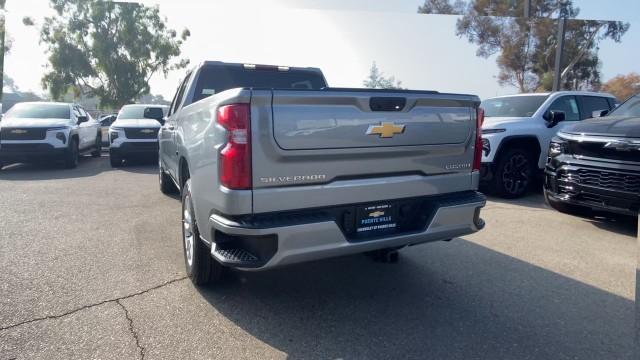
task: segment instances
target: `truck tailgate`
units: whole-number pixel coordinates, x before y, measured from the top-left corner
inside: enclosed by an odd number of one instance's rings
[[[469,190],[473,187],[471,173],[474,152],[476,117],[475,109],[480,103],[476,96],[400,90],[373,91],[364,89],[326,89],[317,91],[301,90],[254,90],[252,95],[253,212],[262,212],[372,201]]]

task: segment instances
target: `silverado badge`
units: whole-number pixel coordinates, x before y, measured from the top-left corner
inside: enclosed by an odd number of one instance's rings
[[[366,133],[368,135],[379,135],[380,138],[392,138],[394,135],[403,133],[405,129],[405,125],[397,125],[391,122],[383,122],[379,125],[370,125]]]
[[[154,132],[154,130],[150,129],[143,129],[145,130],[141,130],[140,132],[146,134],[150,134]]]
[[[18,129],[14,129],[16,130],[12,130],[11,133],[16,134],[24,134],[28,132],[26,130]]]

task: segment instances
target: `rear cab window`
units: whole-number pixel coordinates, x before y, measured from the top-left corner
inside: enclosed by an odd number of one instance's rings
[[[185,106],[189,104],[203,99],[215,94],[234,88],[257,88],[280,89],[300,89],[319,90],[327,86],[323,76],[319,71],[308,69],[280,68],[275,66],[260,66],[248,67],[240,65],[206,65],[201,69],[197,79],[193,96],[190,102],[185,102]]]
[[[594,117],[594,113],[599,113],[604,110],[610,110],[610,105],[606,97],[592,96],[582,96],[582,119],[585,119]]]

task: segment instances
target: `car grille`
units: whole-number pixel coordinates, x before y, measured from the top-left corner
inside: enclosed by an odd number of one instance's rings
[[[0,144],[0,151],[7,153],[20,153],[41,152],[51,150],[53,149],[53,146],[43,143],[35,143],[31,144]]]
[[[636,193],[640,193],[640,174],[623,173],[588,169],[580,169],[573,171],[559,173],[559,180],[570,181],[575,182],[581,185],[598,187],[609,190]]]
[[[43,140],[46,138],[47,128],[2,128],[0,131],[0,140]]]
[[[128,139],[157,139],[157,136],[159,129],[155,128],[124,128],[125,134]]]
[[[569,141],[569,151],[575,156],[579,156],[595,158],[632,162],[640,162],[640,153],[637,151],[623,151],[612,148],[606,148],[603,146],[607,143],[599,142],[587,142]]]

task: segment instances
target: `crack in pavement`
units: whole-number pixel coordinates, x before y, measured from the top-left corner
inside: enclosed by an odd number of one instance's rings
[[[140,340],[138,335],[134,328],[133,324],[133,320],[130,316],[128,311],[124,305],[119,301],[121,300],[116,300],[116,302],[123,310],[125,314],[125,316],[129,323],[129,330],[134,338],[135,342],[140,354],[140,359],[144,360],[145,356],[145,348],[140,344]]]
[[[55,315],[50,315],[27,320],[17,323],[2,327],[0,327],[0,331],[8,330],[19,326],[32,323],[41,321],[46,320],[58,319],[66,316],[71,315],[80,311],[88,309],[109,303],[114,302],[118,302],[121,300],[127,299],[144,294],[149,292],[163,287],[174,283],[180,281],[187,279],[187,276],[183,276],[163,283],[159,285],[131,294],[111,299],[105,300],[95,303],[83,306],[61,314]]]

